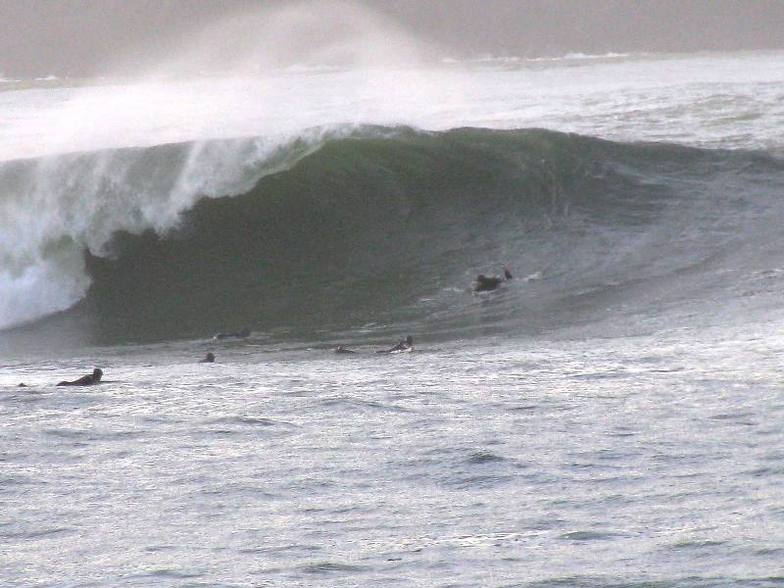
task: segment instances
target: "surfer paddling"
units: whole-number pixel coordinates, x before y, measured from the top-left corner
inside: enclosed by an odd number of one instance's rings
[[[393,347],[387,350],[380,350],[376,353],[392,353],[409,352],[414,350],[413,336],[408,335],[406,339],[399,342]]]
[[[495,276],[486,276],[482,274],[478,275],[474,287],[474,292],[478,292],[491,291],[495,290],[505,281],[511,280],[513,277],[511,273],[505,265],[503,268],[503,277]]]
[[[95,368],[92,374],[86,375],[76,380],[70,381],[62,381],[55,385],[57,386],[88,386],[100,383],[103,373],[101,369]]]
[[[214,363],[215,359],[215,355],[211,352],[208,352],[205,357],[201,360],[200,359],[199,363]]]

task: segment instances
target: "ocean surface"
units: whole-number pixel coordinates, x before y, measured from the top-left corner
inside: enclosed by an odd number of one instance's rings
[[[254,74],[0,80],[0,587],[220,586],[694,588],[768,588],[784,586],[784,128],[784,52],[679,55],[615,54],[535,60],[507,58],[381,68],[299,67]],[[506,265],[515,277],[491,292],[472,292],[477,274],[500,275]],[[54,386],[99,368],[105,373],[102,385],[83,388]],[[412,353],[377,353],[409,335],[415,339]],[[247,327],[248,338],[213,338]],[[357,353],[334,354],[341,343]],[[198,363],[210,351],[215,363]]]

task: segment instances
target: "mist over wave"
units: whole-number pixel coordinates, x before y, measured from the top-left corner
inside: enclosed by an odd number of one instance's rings
[[[188,31],[183,38],[162,44],[161,53],[146,63],[120,57],[105,64],[106,77],[100,81],[39,79],[0,93],[0,109],[4,114],[0,153],[0,328],[21,323],[70,307],[85,294],[90,282],[84,271],[84,251],[100,255],[114,232],[153,230],[162,233],[177,224],[180,213],[202,196],[222,196],[246,192],[261,176],[284,164],[319,141],[319,129],[367,122],[396,124],[416,113],[423,117],[422,104],[446,104],[455,91],[454,85],[434,96],[433,87],[414,68],[422,43],[406,35],[394,23],[356,2],[291,3],[264,7],[244,6],[202,29]],[[339,95],[325,93],[318,80],[300,74],[293,85],[285,68],[305,68],[309,73],[324,65],[338,68]],[[188,142],[187,148],[170,149],[161,145]]]
[[[775,220],[780,213],[771,196],[780,182],[775,156],[781,149],[782,96],[777,53],[741,59],[735,56],[662,57],[609,54],[601,56],[572,55],[544,62],[501,61],[422,66],[427,47],[374,12],[350,2],[334,2],[309,12],[301,5],[245,11],[190,34],[172,51],[141,67],[132,79],[108,78],[98,81],[38,80],[37,85],[0,92],[0,111],[6,114],[0,146],[0,330],[62,312],[100,340],[187,338],[231,326],[398,324],[412,321],[455,334],[513,324],[516,308],[530,309],[523,324],[536,330],[570,322],[579,304],[558,303],[560,295],[575,296],[672,272],[711,256],[731,239],[719,225],[768,234],[763,214],[736,214],[742,198]],[[514,285],[480,312],[464,293],[475,273],[497,271],[500,263],[514,264],[516,274],[545,277]],[[571,131],[579,135],[524,130],[534,126]],[[660,142],[660,148],[630,144],[640,140]],[[723,80],[742,74],[744,83],[729,85]]]

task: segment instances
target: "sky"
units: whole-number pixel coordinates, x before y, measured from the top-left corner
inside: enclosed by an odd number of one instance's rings
[[[432,58],[472,58],[486,56],[551,57],[577,52],[596,54],[611,52],[687,52],[692,51],[784,48],[784,0],[354,0],[363,10],[425,42]],[[287,0],[0,0],[0,75],[14,77],[102,75],[134,63],[150,63],[188,44],[202,28],[213,26],[228,14],[240,15],[266,7],[281,7]],[[318,0],[309,3],[300,1],[297,9],[304,12],[323,10],[327,2]],[[338,20],[353,9],[348,3],[332,5],[331,17]],[[263,23],[256,27],[258,37],[264,37]]]

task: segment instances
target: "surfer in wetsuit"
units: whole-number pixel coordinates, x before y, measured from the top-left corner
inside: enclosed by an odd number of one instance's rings
[[[409,335],[406,339],[399,342],[393,347],[390,349],[377,351],[377,353],[395,353],[407,351],[413,351],[414,347],[413,341],[413,337]]]
[[[499,277],[495,276],[488,277],[482,274],[479,274],[476,279],[476,283],[474,289],[475,292],[491,291],[497,289],[503,280]]]
[[[208,352],[205,357],[201,360],[200,359],[199,363],[213,363],[215,360],[215,356],[212,352]]]
[[[94,385],[100,383],[103,373],[101,369],[95,368],[92,374],[86,375],[76,380],[72,381],[62,381],[55,385],[59,386],[85,386]]]
[[[233,332],[225,332],[217,333],[213,338],[220,340],[230,338],[246,338],[250,336],[251,332],[249,328],[244,328],[239,331]]]
[[[347,348],[343,345],[338,345],[336,349],[335,348],[335,353],[342,354],[352,354],[356,352]]]
[[[507,281],[512,279],[512,274],[505,265],[503,269],[504,274],[503,278],[496,276],[491,276],[489,277],[482,274],[478,275],[476,281],[474,288],[474,292],[492,291],[498,288],[502,282]]]

